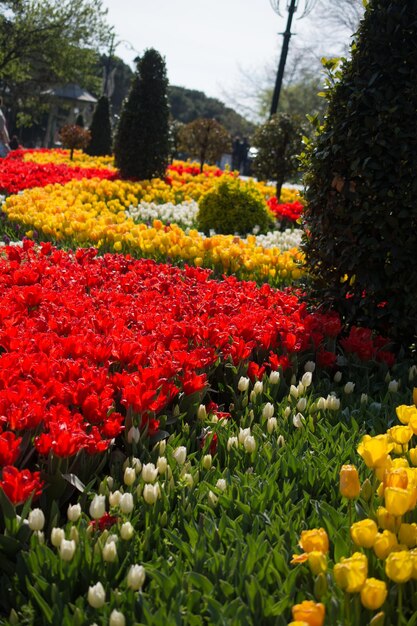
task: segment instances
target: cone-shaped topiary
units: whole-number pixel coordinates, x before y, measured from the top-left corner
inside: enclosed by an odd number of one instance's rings
[[[160,54],[154,49],[148,49],[137,63],[137,72],[133,80],[129,95],[124,104],[119,125],[117,130],[114,148],[115,161],[123,178],[148,179],[154,177],[163,177],[168,163],[169,145],[169,111],[167,95],[168,79],[167,81],[165,63]]]
[[[417,336],[417,273],[414,269],[417,247],[417,0],[370,0],[352,48],[352,59],[344,62],[339,73],[339,79],[330,91],[327,116],[306,156],[307,163],[305,224],[307,231],[304,248],[310,273],[313,279],[313,294],[342,313],[347,324],[363,324],[383,332],[408,346]]]
[[[110,155],[112,152],[112,132],[110,118],[110,112],[109,101],[107,97],[103,95],[99,99],[95,108],[90,129],[91,135],[91,140],[86,150],[87,153],[92,156],[101,156]]]

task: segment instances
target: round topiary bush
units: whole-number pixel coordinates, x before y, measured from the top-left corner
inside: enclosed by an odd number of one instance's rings
[[[255,227],[259,227],[259,232],[266,232],[273,224],[272,217],[268,214],[266,202],[254,185],[249,182],[244,182],[236,178],[224,178],[211,190],[203,197],[199,204],[199,211],[197,216],[198,228],[206,234],[212,229],[219,234],[238,234],[245,235],[252,232]]]

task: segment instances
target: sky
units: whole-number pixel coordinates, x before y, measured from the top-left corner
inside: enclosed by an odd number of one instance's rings
[[[117,47],[115,53],[134,68],[133,59],[147,48],[153,47],[165,57],[168,77],[170,84],[203,91],[208,95],[227,102],[228,95],[238,90],[244,73],[249,75],[264,71],[265,66],[276,67],[282,44],[282,33],[285,29],[287,19],[286,0],[280,0],[282,17],[276,14],[268,0],[148,0],[102,0],[103,6],[108,9],[108,21],[115,29]],[[294,17],[292,32],[296,33],[289,45],[313,44],[320,55],[328,52],[322,47],[322,37],[313,11],[302,19],[298,18],[306,0],[299,0],[299,7]],[[349,40],[349,33],[345,33],[343,40]]]

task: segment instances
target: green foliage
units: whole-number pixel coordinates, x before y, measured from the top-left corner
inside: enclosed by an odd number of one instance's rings
[[[301,149],[302,128],[300,121],[297,117],[286,114],[276,114],[256,130],[252,143],[259,150],[253,164],[253,171],[258,178],[265,180],[271,179],[276,181],[276,194],[278,199],[280,198],[282,185],[289,178],[298,172],[299,164],[297,156]]]
[[[407,346],[414,341],[417,334],[417,273],[410,270],[414,265],[417,246],[417,184],[415,176],[417,165],[416,135],[417,81],[417,2],[413,0],[405,3],[401,0],[371,0],[352,47],[352,59],[344,62],[335,86],[329,85],[329,109],[323,126],[306,150],[305,161],[307,165],[305,224],[308,231],[304,247],[314,286],[313,294],[328,306],[333,306],[340,311],[347,323],[358,323],[381,331]]]
[[[200,118],[180,128],[178,132],[180,150],[185,151],[191,158],[197,158],[200,163],[200,171],[203,172],[203,166],[205,162],[214,163],[219,160],[223,153],[230,151],[231,145],[231,139],[230,135],[227,131],[220,123],[213,119],[206,119]]]
[[[176,86],[170,86],[168,90],[169,103],[172,117],[182,123],[187,124],[197,119],[202,118],[216,119],[219,123],[223,125],[231,135],[250,136],[254,130],[254,125],[231,108],[226,106],[220,101],[214,98],[207,97],[204,93],[196,90],[192,90]]]
[[[258,226],[261,232],[266,232],[272,225],[272,219],[268,214],[265,201],[262,196],[250,182],[244,182],[237,178],[223,179],[201,199],[199,206],[199,212],[197,218],[199,229],[207,233],[213,228],[217,234],[230,234],[237,233],[245,235]]]
[[[106,96],[102,96],[98,101],[93,116],[90,128],[91,136],[91,140],[87,147],[86,152],[92,156],[102,156],[112,154],[112,132],[110,120],[110,114],[109,101]]]
[[[7,104],[12,110],[12,119],[17,115],[17,107],[34,118],[41,102],[41,92],[55,84],[78,83],[87,88],[93,88],[97,81],[94,72],[98,48],[108,42],[110,31],[105,19],[106,13],[100,0],[18,0],[20,1],[6,0],[0,2],[0,83],[3,93],[8,93]],[[26,104],[30,104],[30,108],[26,108]]]
[[[116,135],[114,149],[116,164],[124,178],[149,179],[153,177],[163,177],[168,163],[169,145],[169,113],[167,97],[168,80],[166,74],[165,62],[159,53],[153,49],[148,49],[139,60],[137,66],[137,72],[133,80],[127,101],[125,101]]]

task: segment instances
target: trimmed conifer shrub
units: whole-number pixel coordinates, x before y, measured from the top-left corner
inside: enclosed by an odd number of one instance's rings
[[[112,154],[112,132],[110,118],[110,109],[108,97],[104,95],[99,98],[95,109],[90,127],[91,139],[86,151],[90,156],[103,156]]]
[[[352,47],[351,59],[342,64],[336,83],[330,90],[328,111],[324,122],[306,153],[307,175],[305,180],[307,205],[304,213],[306,232],[304,249],[313,284],[313,296],[342,312],[346,324],[362,324],[383,332],[403,345],[409,346],[417,336],[417,274],[415,267],[417,242],[417,0],[370,0]]]
[[[169,111],[167,93],[168,84],[165,63],[160,54],[155,49],[147,49],[137,64],[137,68],[128,97],[123,106],[120,122],[117,130],[114,147],[115,161],[123,178],[148,179],[155,177],[163,177],[168,163],[169,147]]]

